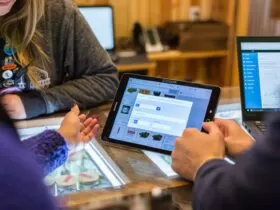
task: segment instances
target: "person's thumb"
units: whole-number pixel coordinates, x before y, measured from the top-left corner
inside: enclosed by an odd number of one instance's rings
[[[221,131],[217,125],[213,122],[208,122],[210,123],[204,123],[203,126],[204,130],[210,135],[216,135],[216,136],[218,135],[219,137],[223,137],[223,135]]]
[[[76,105],[72,107],[71,112],[78,116],[80,114],[80,110],[78,106],[79,105]]]

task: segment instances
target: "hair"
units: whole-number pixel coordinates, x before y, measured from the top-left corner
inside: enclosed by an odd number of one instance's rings
[[[6,15],[0,17],[0,36],[8,40],[10,45],[17,50],[17,54],[14,56],[17,62],[26,68],[28,76],[32,84],[36,89],[40,88],[38,81],[40,75],[38,70],[41,68],[46,68],[48,61],[48,56],[44,51],[42,47],[44,39],[37,26],[39,22],[43,17],[45,8],[45,0],[17,0],[11,11]]]

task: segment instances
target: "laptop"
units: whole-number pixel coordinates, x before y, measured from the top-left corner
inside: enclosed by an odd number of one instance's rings
[[[242,118],[244,126],[251,134],[255,138],[266,133],[267,131],[267,127],[264,121],[265,116],[274,112],[280,112],[280,37],[237,37],[238,58],[239,64],[240,86],[241,100]]]
[[[85,6],[79,6],[80,11],[88,23],[97,38],[101,45],[110,55],[113,61],[115,62],[119,59],[118,58],[115,51],[116,47],[115,46],[115,38],[114,17],[114,11],[112,6],[106,5],[89,5]]]

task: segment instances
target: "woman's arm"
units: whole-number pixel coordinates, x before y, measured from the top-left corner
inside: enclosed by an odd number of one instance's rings
[[[52,36],[45,35],[54,40],[47,40],[53,45],[52,58],[54,60],[52,72],[52,80],[54,83],[51,88],[36,93],[32,92],[19,94],[24,105],[26,113],[28,118],[34,117],[43,114],[47,114],[63,110],[69,110],[73,104],[77,104],[81,109],[90,108],[113,98],[119,84],[117,70],[110,57],[100,44],[86,21],[75,4],[70,1],[50,1],[46,15],[48,17],[47,28],[52,31]],[[33,101],[37,104],[35,108]],[[30,99],[32,97],[32,102]]]
[[[60,166],[64,164],[67,159],[68,155],[68,148],[66,142],[62,136],[61,134],[56,131],[52,130],[47,130],[40,134],[30,138],[23,141],[23,144],[28,150],[32,152],[33,156],[36,161],[43,169],[45,175],[47,175]]]

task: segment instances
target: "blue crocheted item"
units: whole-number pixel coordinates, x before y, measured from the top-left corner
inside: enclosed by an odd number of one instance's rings
[[[23,141],[23,145],[29,150],[31,151],[34,157],[37,162],[43,169],[45,175],[49,174],[57,168],[65,163],[67,159],[68,155],[68,148],[65,140],[64,139],[57,131],[53,130],[47,130],[42,133],[30,138]]]

